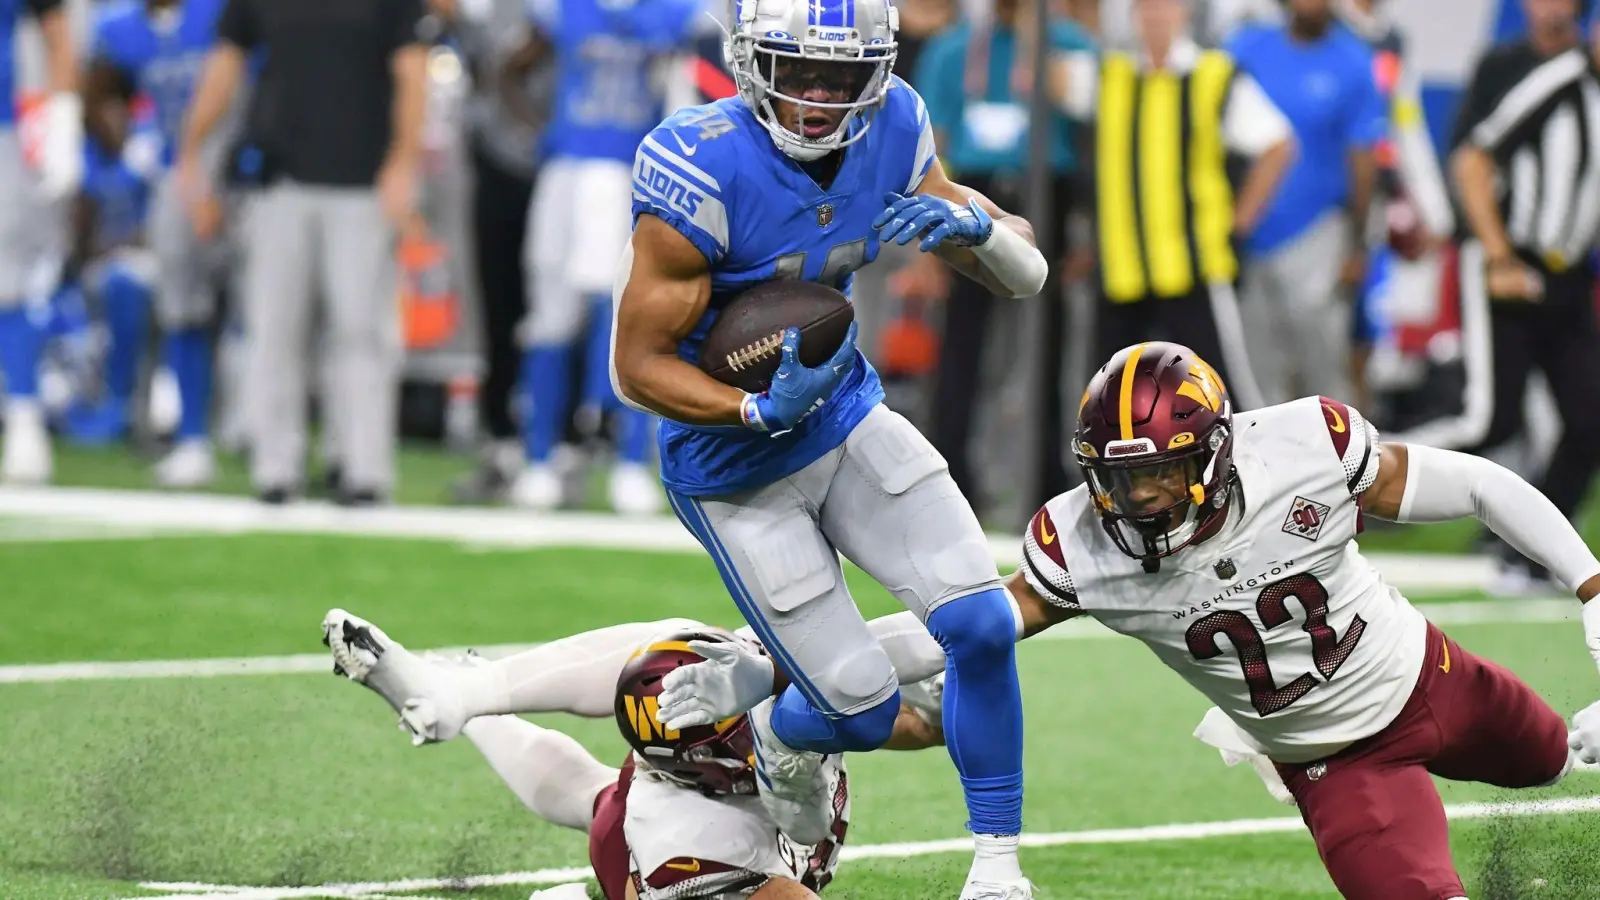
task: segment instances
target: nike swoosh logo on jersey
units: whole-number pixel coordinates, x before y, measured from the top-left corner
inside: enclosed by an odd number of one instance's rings
[[[1448,674],[1451,668],[1448,641],[1447,639],[1442,639],[1444,657],[1442,662],[1439,667],[1443,673]]]
[[[692,873],[700,872],[701,864],[697,858],[687,863],[669,862],[665,863],[665,867]]]
[[[1330,430],[1337,434],[1343,434],[1346,430],[1346,426],[1342,418],[1333,406],[1324,404],[1324,408],[1333,420],[1334,424],[1329,425]]]
[[[692,157],[697,151],[698,145],[687,145],[675,130],[671,134],[684,155]]]
[[[1042,518],[1040,524],[1041,543],[1047,546],[1054,543],[1056,535],[1048,530],[1048,521]]]

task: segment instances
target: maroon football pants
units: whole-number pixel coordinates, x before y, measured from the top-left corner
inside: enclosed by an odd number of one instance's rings
[[[1278,772],[1295,798],[1334,883],[1346,900],[1450,900],[1467,896],[1451,859],[1445,810],[1429,773],[1452,780],[1481,782],[1511,789],[1546,785],[1560,776],[1568,760],[1566,721],[1509,670],[1468,653],[1429,624],[1427,653],[1417,686],[1398,718],[1381,732],[1315,764],[1277,765]]]

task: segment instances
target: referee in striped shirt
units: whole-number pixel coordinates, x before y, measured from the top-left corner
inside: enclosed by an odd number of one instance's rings
[[[1600,335],[1594,311],[1596,276],[1593,254],[1600,227],[1600,80],[1581,42],[1575,0],[1524,0],[1529,32],[1524,40],[1494,48],[1479,63],[1456,127],[1450,167],[1465,226],[1460,247],[1461,330],[1467,383],[1460,417],[1424,427],[1407,439],[1478,452],[1495,448],[1522,431],[1522,409],[1528,375],[1537,366],[1546,376],[1564,423],[1563,435],[1538,486],[1563,513],[1572,518],[1600,462],[1600,418],[1593,413],[1600,396]],[[1526,561],[1508,559],[1512,583],[1527,580]]]

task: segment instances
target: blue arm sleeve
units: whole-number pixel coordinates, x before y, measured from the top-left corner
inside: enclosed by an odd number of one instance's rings
[[[729,241],[729,208],[734,179],[713,174],[718,167],[715,151],[724,147],[699,138],[698,129],[691,127],[675,129],[669,120],[643,139],[636,154],[632,192],[632,215],[651,214],[666,222],[694,244],[713,266],[726,255]],[[691,163],[686,157],[702,150],[714,150],[698,158],[705,167]]]

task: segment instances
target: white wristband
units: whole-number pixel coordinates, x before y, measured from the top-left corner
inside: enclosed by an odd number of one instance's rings
[[[1048,264],[1040,251],[1018,233],[1000,222],[995,222],[990,236],[986,241],[970,248],[988,273],[1014,297],[1024,297],[1034,295],[1042,289],[1048,274]]]
[[[1593,659],[1600,668],[1600,597],[1583,604],[1582,615],[1586,643]]]

